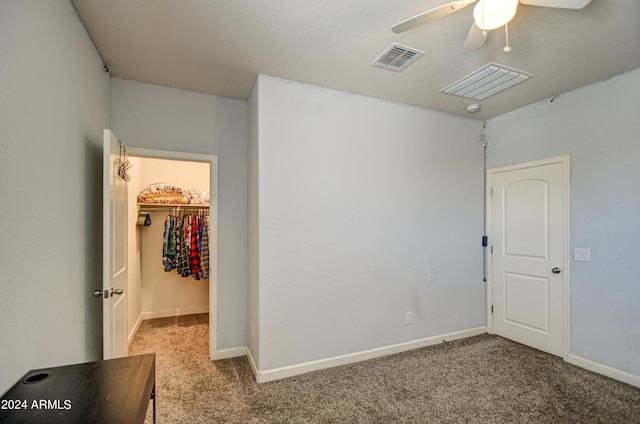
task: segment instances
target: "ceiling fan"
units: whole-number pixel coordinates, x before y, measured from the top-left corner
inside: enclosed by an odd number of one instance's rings
[[[401,33],[428,22],[458,11],[473,3],[477,3],[473,12],[474,19],[465,42],[464,52],[476,50],[483,46],[489,31],[506,25],[515,16],[519,2],[526,5],[555,8],[572,9],[582,9],[592,0],[460,0],[450,2],[412,17],[392,26],[392,32]],[[507,44],[504,50],[507,52],[511,50],[508,43],[508,31],[507,34]]]

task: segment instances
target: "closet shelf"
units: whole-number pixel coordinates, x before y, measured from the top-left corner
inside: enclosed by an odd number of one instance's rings
[[[167,210],[182,210],[180,209],[188,210],[205,209],[209,209],[209,203],[201,204],[191,204],[193,203],[185,204],[180,204],[158,203],[138,203],[138,208],[140,212],[144,211]]]

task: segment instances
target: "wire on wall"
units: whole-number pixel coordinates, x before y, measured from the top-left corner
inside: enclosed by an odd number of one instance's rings
[[[483,147],[483,235],[482,239],[483,253],[483,282],[487,282],[487,247],[488,243],[487,230],[487,144],[485,131],[486,127],[486,121],[485,121],[479,137],[479,143],[481,143]]]

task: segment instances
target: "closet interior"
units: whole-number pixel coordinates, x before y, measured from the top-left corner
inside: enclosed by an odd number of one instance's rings
[[[209,312],[209,273],[212,259],[208,253],[209,239],[211,163],[139,157],[129,157],[132,165],[128,172],[131,176],[128,186],[129,229],[128,234],[129,281],[127,316],[129,343],[138,327],[143,320]]]

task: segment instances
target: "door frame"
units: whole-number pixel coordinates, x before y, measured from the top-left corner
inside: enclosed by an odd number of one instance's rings
[[[211,360],[221,359],[217,347],[217,332],[218,312],[217,303],[218,247],[218,155],[213,155],[192,153],[152,149],[132,147],[127,147],[127,152],[130,157],[157,159],[175,160],[206,163],[210,164],[210,199],[209,207],[210,215],[209,254],[211,259],[209,273],[209,356]]]
[[[492,213],[492,187],[495,174],[534,167],[559,163],[563,164],[563,197],[565,204],[563,220],[564,226],[563,243],[564,257],[562,267],[563,283],[563,301],[562,305],[563,321],[563,348],[562,357],[565,361],[569,357],[570,351],[570,284],[571,280],[570,273],[571,258],[570,219],[570,155],[563,155],[544,159],[520,163],[487,169],[486,212],[486,224],[488,239],[488,249],[492,248],[493,244]],[[493,334],[493,315],[491,310],[494,292],[493,257],[490,249],[487,256],[487,326],[489,334]]]

